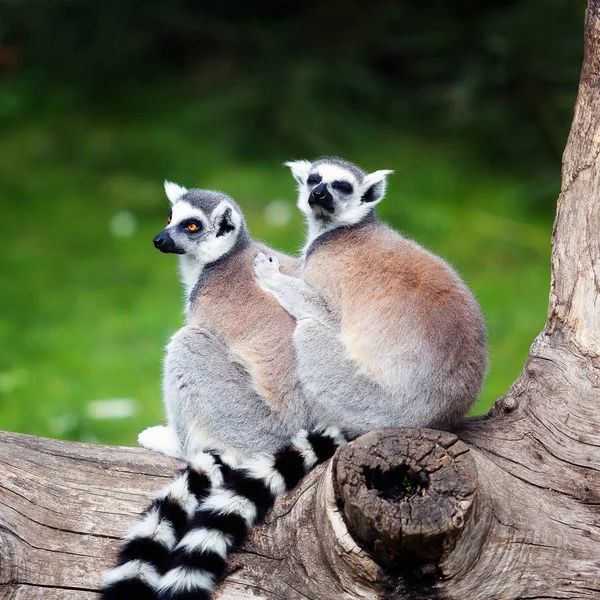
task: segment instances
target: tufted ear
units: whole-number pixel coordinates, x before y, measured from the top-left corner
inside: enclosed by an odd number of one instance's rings
[[[182,196],[189,190],[172,182],[165,180],[164,183],[164,190],[169,200],[173,205]]]
[[[216,233],[215,237],[221,237],[226,236],[237,229],[241,221],[239,213],[227,202],[220,202],[211,213],[211,221]]]
[[[306,183],[306,180],[311,167],[311,162],[304,160],[299,160],[297,161],[292,161],[284,163],[285,166],[289,167],[294,177],[300,186]]]
[[[362,182],[362,193],[361,202],[366,203],[377,203],[383,199],[387,185],[387,176],[393,173],[393,170],[379,170],[365,176]]]

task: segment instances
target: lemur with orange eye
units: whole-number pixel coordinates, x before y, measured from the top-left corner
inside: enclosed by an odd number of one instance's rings
[[[346,442],[337,428],[314,428],[297,378],[292,337],[296,321],[253,279],[253,260],[259,251],[276,255],[285,273],[296,274],[298,262],[251,239],[242,212],[231,198],[219,192],[183,188],[167,181],[165,191],[172,204],[167,226],[154,239],[154,246],[162,252],[180,255],[180,271],[185,290],[186,323],[168,343],[164,364],[163,393],[168,425],[152,427],[139,434],[141,446],[184,460],[187,465],[154,499],[139,521],[130,529],[119,554],[118,564],[104,574],[102,600],[208,599],[224,569],[230,552],[244,540],[254,523],[262,517],[278,495],[295,486],[310,468],[332,456],[336,448]]]

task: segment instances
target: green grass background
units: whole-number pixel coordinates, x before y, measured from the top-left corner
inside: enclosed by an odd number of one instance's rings
[[[152,237],[163,227],[168,207],[161,183],[165,177],[183,185],[221,189],[236,198],[246,212],[252,234],[285,251],[296,252],[303,238],[303,224],[295,208],[295,184],[282,161],[301,157],[295,153],[267,159],[258,151],[242,160],[230,153],[230,140],[239,124],[227,121],[227,102],[174,97],[147,110],[134,98],[95,113],[63,101],[26,111],[12,109],[19,101],[18,90],[7,88],[0,95],[0,116],[4,116],[0,146],[0,204],[3,220],[0,271],[0,428],[40,435],[115,444],[133,444],[140,429],[163,420],[160,387],[162,350],[171,333],[182,324],[182,295],[174,257],[159,254],[152,246]],[[387,197],[379,206],[379,215],[404,233],[451,261],[474,291],[482,304],[488,325],[491,365],[476,412],[485,412],[521,371],[530,343],[544,324],[549,284],[549,262],[552,209],[533,211],[531,199],[535,194],[551,205],[558,194],[559,168],[551,185],[503,173],[483,161],[460,139],[428,139],[396,129],[355,124],[357,136],[339,143],[324,136],[323,151],[338,153],[368,169],[394,168]],[[121,419],[95,419],[89,412],[90,401],[123,397],[134,401],[135,415]],[[264,218],[265,207],[273,201],[288,203],[294,218],[283,227],[269,226]],[[129,237],[113,236],[110,225],[116,214],[125,212],[134,219],[135,229]]]

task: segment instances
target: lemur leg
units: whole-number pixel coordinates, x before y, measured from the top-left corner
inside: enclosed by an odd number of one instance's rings
[[[394,419],[390,412],[393,402],[387,393],[375,382],[360,373],[356,362],[348,357],[344,346],[334,331],[311,319],[301,319],[297,324],[293,339],[296,352],[299,377],[308,402],[312,409],[314,423],[339,426],[346,435],[353,437],[380,426],[392,425]]]
[[[181,329],[173,336],[168,346],[164,367],[164,395],[169,424],[177,434],[186,457],[207,448],[244,455],[252,453],[258,448],[266,452],[274,452],[295,430],[292,422],[288,431],[284,425],[285,419],[279,419],[259,395],[254,392],[249,374],[238,364],[232,361],[227,349],[218,339],[201,329],[187,326]]]
[[[254,274],[260,286],[275,297],[282,307],[293,317],[298,320],[306,318],[310,318],[330,327],[334,327],[334,320],[321,295],[301,279],[282,274],[279,269],[279,263],[276,256],[267,256],[263,253],[258,253],[254,260]]]
[[[181,443],[173,427],[160,425],[149,427],[142,431],[138,436],[138,443],[145,448],[165,455],[174,458],[182,458],[182,452]]]

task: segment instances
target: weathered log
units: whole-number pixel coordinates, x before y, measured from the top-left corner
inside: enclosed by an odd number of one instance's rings
[[[381,563],[402,570],[407,557],[420,578],[435,575],[435,561],[450,549],[462,529],[476,490],[476,473],[467,448],[452,434],[422,430],[388,430],[369,433],[339,453],[331,464],[314,471],[294,494],[282,499],[234,560],[218,597],[230,599],[247,598],[338,598],[379,597],[385,588],[397,584],[357,543],[347,530],[346,519]],[[101,571],[111,566],[124,531],[147,504],[149,495],[168,481],[178,462],[141,449],[98,446],[50,440],[7,432],[0,434],[0,589],[2,598],[94,598]],[[422,519],[411,517],[411,510],[422,512]],[[417,559],[411,558],[415,547]]]
[[[464,420],[455,434],[425,430],[381,430],[367,434],[337,453],[331,462],[309,474],[296,491],[280,500],[233,560],[217,595],[220,599],[329,600],[445,598],[449,600],[600,598],[600,0],[590,0],[586,16],[584,61],[572,128],[563,159],[563,180],[552,239],[552,280],[547,324],[533,344],[523,373],[486,416]],[[178,462],[139,449],[96,446],[42,439],[11,433],[0,433],[0,598],[65,600],[95,598],[101,571],[113,563],[120,538],[145,505],[149,495],[168,481]]]

